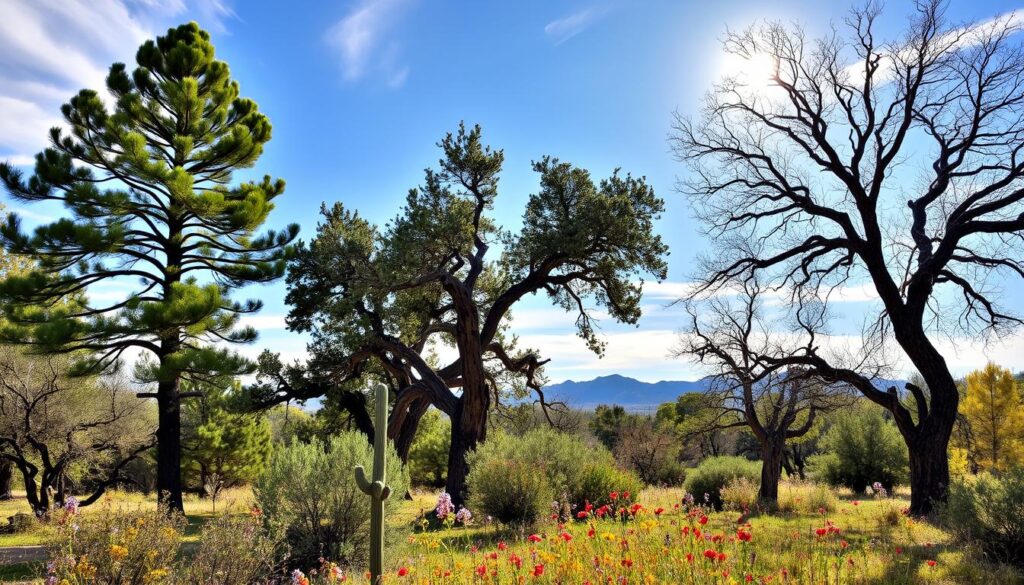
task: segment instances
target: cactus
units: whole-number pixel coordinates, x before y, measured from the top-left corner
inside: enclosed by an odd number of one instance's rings
[[[356,466],[354,470],[356,483],[361,491],[370,496],[371,514],[369,561],[372,584],[378,585],[382,580],[383,540],[383,501],[389,497],[391,490],[385,483],[385,470],[386,434],[388,411],[388,389],[382,383],[376,386],[376,413],[374,439],[374,459],[372,473],[372,481],[368,481],[363,466]]]

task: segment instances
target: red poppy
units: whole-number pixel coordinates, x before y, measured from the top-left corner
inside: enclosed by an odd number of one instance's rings
[[[753,581],[753,577],[752,574],[748,573],[745,576],[745,581],[747,582],[751,582]]]
[[[849,545],[848,541],[842,540],[841,539],[840,544],[841,548],[846,549]]]
[[[562,531],[559,536],[563,541],[568,542],[572,540],[572,535],[567,532]]]
[[[593,538],[595,535],[595,529],[592,527],[588,530],[587,535],[588,537]]]
[[[664,508],[660,507],[659,507],[654,510],[654,514],[657,516],[659,516],[664,512]]]
[[[708,521],[708,517],[706,515],[702,515],[698,520],[699,524],[704,525],[706,525]]]
[[[929,567],[933,567],[937,564],[935,560],[927,560],[926,562]]]
[[[537,534],[532,534],[528,537],[528,541],[536,543],[542,541],[542,537]]]
[[[720,561],[725,561],[727,558],[727,554],[723,552],[719,552],[717,555],[717,560]]]
[[[693,560],[693,554],[691,553],[687,553],[686,556],[687,562],[692,564]]]
[[[409,571],[407,567],[401,567],[398,571],[397,573],[399,577],[403,577],[407,575]]]
[[[536,565],[535,566],[533,572],[533,576],[538,577],[542,575],[544,571],[544,565],[540,564]]]
[[[485,576],[487,572],[487,568],[486,565],[481,565],[476,568],[476,571],[477,575],[481,576]]]
[[[898,555],[901,555],[903,551],[902,547],[897,546],[895,549],[895,553]]]
[[[711,559],[715,559],[717,556],[717,552],[711,549],[706,549],[703,554],[706,558]]]
[[[503,541],[499,541],[498,545],[498,549],[503,551],[507,549],[507,544]]]
[[[626,558],[621,560],[621,564],[625,567],[630,568],[632,567],[633,563],[632,559]]]
[[[815,530],[816,535],[820,537],[821,537],[827,534],[828,530],[825,528],[819,528]]]
[[[521,568],[522,560],[519,556],[514,553],[512,553],[509,558],[509,562],[517,568]]]
[[[635,515],[642,509],[642,505],[638,503],[636,503],[631,506],[630,511],[631,515]]]
[[[619,495],[617,491],[614,491],[610,493],[609,496],[611,500],[617,500]]]
[[[749,542],[752,540],[752,536],[751,532],[745,531],[741,529],[737,531],[737,538],[741,541],[745,542]]]
[[[623,492],[622,496],[624,499],[628,499],[630,496],[630,492],[626,491],[624,492]]]
[[[578,519],[584,519],[588,517],[588,512],[586,511],[579,511],[576,515]]]

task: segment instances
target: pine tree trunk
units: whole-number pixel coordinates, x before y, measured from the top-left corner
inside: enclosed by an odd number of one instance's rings
[[[781,478],[784,449],[785,444],[781,438],[769,436],[762,445],[762,462],[761,477],[758,497],[760,501],[765,503],[772,509],[777,505],[778,497],[778,486]]]
[[[183,499],[180,464],[182,451],[181,442],[181,430],[179,380],[159,382],[157,399],[158,407],[157,452],[157,485],[158,501],[170,511],[183,512]]]
[[[4,460],[0,461],[0,501],[9,500],[13,498],[12,487],[14,471],[14,467],[12,462]]]

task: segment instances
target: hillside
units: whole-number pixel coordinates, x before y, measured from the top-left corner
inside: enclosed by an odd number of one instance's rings
[[[591,409],[600,404],[615,404],[623,406],[630,410],[644,410],[653,409],[662,403],[676,400],[678,396],[684,393],[704,391],[707,387],[708,379],[693,381],[662,381],[650,383],[617,374],[599,377],[588,381],[567,381],[550,385],[545,388],[545,395],[551,400],[562,400],[574,408]]]

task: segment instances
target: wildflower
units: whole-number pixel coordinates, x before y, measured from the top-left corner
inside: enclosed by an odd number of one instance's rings
[[[110,554],[114,561],[119,561],[125,558],[128,554],[128,549],[123,546],[117,545],[112,545],[110,548]]]
[[[454,507],[450,495],[446,492],[441,492],[438,499],[435,509],[436,517],[441,520],[445,520],[453,511]]]
[[[522,564],[522,560],[519,556],[514,553],[512,553],[509,558],[509,562],[517,568],[521,568]]]
[[[404,567],[401,567],[397,572],[398,576],[401,577],[405,577],[409,572],[408,568]]]
[[[616,491],[614,491],[610,493],[609,496],[611,500],[617,500],[619,496],[618,492]]]
[[[78,499],[73,496],[68,496],[65,500],[63,507],[66,513],[70,515],[74,515],[78,513],[80,503]]]
[[[706,549],[703,554],[706,558],[714,560],[717,556],[717,552],[711,549]]]
[[[588,517],[588,512],[582,510],[576,513],[578,514],[576,515],[578,519],[584,519]]]
[[[721,562],[726,560],[727,558],[727,554],[723,552],[719,552],[716,556],[717,561]]]
[[[631,506],[630,510],[630,514],[635,516],[642,508],[641,504],[637,503],[636,503]]]
[[[486,575],[487,571],[487,569],[486,565],[480,565],[476,567],[476,574],[482,577]]]
[[[875,495],[882,497],[887,497],[887,491],[881,483],[876,481],[872,485],[872,489]]]
[[[533,575],[534,577],[538,577],[542,575],[544,571],[544,565],[542,564],[538,564],[534,566]]]
[[[301,570],[295,569],[291,574],[291,581],[292,585],[309,585],[309,580]]]
[[[840,543],[841,548],[845,549],[848,547],[849,543],[846,541],[845,540],[841,540]]]
[[[740,529],[737,532],[737,538],[741,541],[745,542],[749,542],[752,540],[752,536],[751,532]]]
[[[708,517],[706,515],[702,515],[698,520],[699,524],[702,525],[706,525],[708,521]]]
[[[499,541],[497,546],[499,550],[503,551],[507,549],[507,544],[503,541]]]
[[[526,539],[530,542],[537,543],[542,541],[542,537],[537,534],[532,534]]]
[[[933,567],[937,564],[935,560],[927,560],[926,563],[929,567]]]
[[[630,495],[630,492],[626,491],[622,493],[622,497],[625,499],[629,499]]]
[[[633,559],[625,558],[621,560],[621,564],[623,567],[630,568],[634,565],[632,560]]]
[[[856,507],[857,505],[858,507],[860,502],[858,500],[854,500],[853,502],[852,500],[852,505]]]
[[[902,547],[897,546],[895,549],[895,553],[898,555],[901,555],[903,551]]]
[[[828,531],[826,528],[818,528],[814,531],[818,537],[821,537],[826,535]]]
[[[660,507],[659,507],[654,510],[654,514],[657,516],[659,516],[664,512],[664,508]]]
[[[464,525],[469,524],[472,519],[472,513],[468,509],[464,507],[460,507],[456,515],[456,521]]]
[[[567,532],[563,531],[564,532],[561,532],[559,536],[563,541],[568,542],[572,540],[572,535]]]

